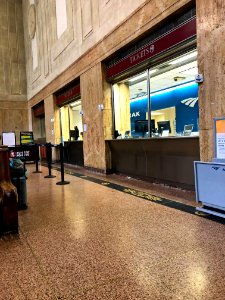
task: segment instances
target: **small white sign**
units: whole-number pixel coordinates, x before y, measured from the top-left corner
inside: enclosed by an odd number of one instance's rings
[[[101,111],[103,111],[104,107],[103,104],[99,104],[98,106],[98,110]]]
[[[203,74],[197,74],[195,77],[195,82],[198,83],[202,83],[204,81]]]
[[[86,132],[87,130],[87,124],[83,124],[83,131]]]

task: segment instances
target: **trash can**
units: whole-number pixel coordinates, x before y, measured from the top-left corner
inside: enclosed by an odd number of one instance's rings
[[[28,209],[27,208],[27,195],[26,182],[26,178],[27,177],[23,176],[18,177],[20,176],[14,177],[16,176],[12,177],[11,178],[12,184],[16,187],[18,196],[18,210]]]
[[[26,179],[26,169],[23,162],[19,159],[11,159],[10,162],[10,168],[11,180],[12,184],[16,187],[18,196],[18,208],[19,210],[26,209],[27,207],[27,198]]]

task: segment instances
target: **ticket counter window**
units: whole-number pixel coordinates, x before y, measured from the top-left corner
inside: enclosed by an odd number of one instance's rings
[[[141,137],[148,137],[148,109],[147,86],[147,71],[136,76],[132,77],[120,82],[113,85],[114,112],[115,122],[115,138],[120,139],[120,138]]]
[[[81,110],[81,102],[82,101],[79,100],[72,102],[60,108],[60,116],[61,132],[62,140],[65,141],[69,141],[82,140],[82,115],[80,114]]]
[[[81,105],[81,100],[74,102],[69,105],[70,126],[70,139],[73,140],[81,140],[82,138],[82,124]]]
[[[195,82],[195,75],[198,74],[197,65],[197,53],[195,49],[151,68],[147,71],[122,81],[113,85],[114,110],[115,126],[115,138],[135,138],[158,137],[181,136],[189,136],[198,135],[198,120],[199,116],[198,97],[198,86]],[[149,85],[149,94],[148,91],[148,83]]]
[[[150,78],[150,84],[151,118],[154,123],[154,129],[152,129],[152,136],[160,137],[173,136],[189,136],[198,135],[198,120],[199,116],[198,97],[198,86],[195,82],[195,76],[198,72],[197,67],[197,52],[194,50],[166,62],[155,67],[156,71]]]

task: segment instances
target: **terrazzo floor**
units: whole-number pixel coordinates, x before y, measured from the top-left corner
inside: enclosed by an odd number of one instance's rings
[[[60,186],[55,184],[60,178],[59,171],[51,171],[57,177],[52,179],[44,179],[48,168],[42,167],[43,174],[32,174],[33,166],[29,166],[29,176],[27,181],[28,199],[28,209],[19,212],[19,235],[10,235],[0,238],[0,300],[45,299],[78,300],[101,299],[112,300],[147,299],[179,299],[192,300],[204,299],[221,300],[225,299],[225,226],[219,222],[210,220],[172,208],[160,205],[155,201],[147,201],[138,197],[111,188],[105,185],[89,181],[84,178],[65,174],[65,179],[70,181],[70,185]],[[183,200],[181,196],[175,195],[176,201]],[[192,206],[192,199],[184,199]],[[153,194],[157,196],[157,185]],[[159,194],[166,193],[159,189]],[[126,179],[122,184],[127,184]],[[145,186],[145,192],[149,189]]]

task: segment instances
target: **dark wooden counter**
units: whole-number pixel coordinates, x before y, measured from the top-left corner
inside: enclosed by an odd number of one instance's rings
[[[84,162],[83,147],[83,141],[71,141],[67,142],[64,142],[64,162],[67,163],[76,165],[80,166],[84,166]]]
[[[190,189],[194,189],[194,169],[193,162],[196,160],[200,160],[199,145],[199,137],[169,137],[167,138],[135,139],[127,139],[107,140],[107,142],[111,151],[112,163],[112,167],[113,171],[148,180],[166,183],[176,186],[184,187]]]

